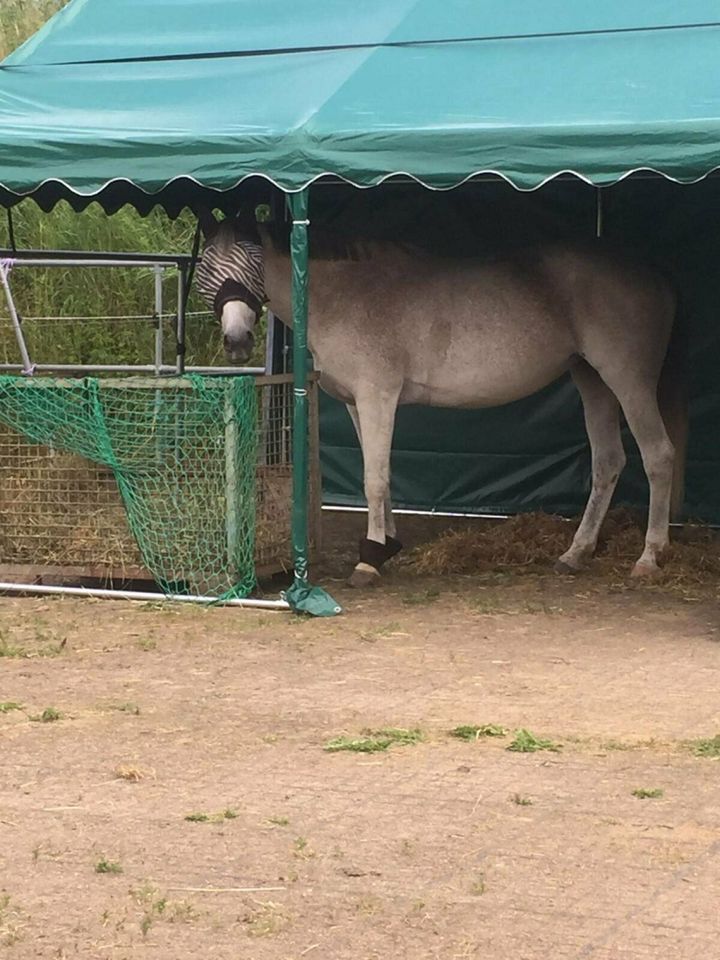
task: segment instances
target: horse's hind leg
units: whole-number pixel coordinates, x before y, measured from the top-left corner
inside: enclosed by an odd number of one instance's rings
[[[384,503],[385,528],[386,539],[396,537],[396,523],[392,508],[392,503],[389,488]],[[356,431],[362,452],[362,436],[357,409],[353,404],[347,404],[346,406]]]
[[[649,377],[628,378],[626,373],[615,382],[607,378],[619,400],[627,422],[640,451],[650,490],[649,516],[644,549],[633,569],[632,576],[652,575],[658,571],[657,559],[669,543],[669,517],[674,465],[674,450],[658,407],[657,394],[657,378]]]
[[[592,489],[582,519],[569,549],[557,560],[556,571],[563,573],[575,573],[582,569],[594,553],[600,529],[606,514],[620,474],[626,462],[620,431],[618,400],[593,368],[582,360],[573,370],[572,375],[582,399],[586,426],[591,448],[592,464]]]
[[[381,568],[384,562],[399,551],[401,546],[386,530],[386,518],[390,497],[390,454],[398,394],[376,395],[356,398],[356,414],[349,408],[351,416],[356,423],[363,453],[365,493],[368,505],[368,520],[367,537],[360,541],[360,559],[350,579],[351,586],[362,587],[378,582]]]

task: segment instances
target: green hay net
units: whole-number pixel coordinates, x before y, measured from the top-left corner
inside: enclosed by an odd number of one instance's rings
[[[247,596],[254,587],[255,485],[258,440],[256,387],[252,377],[204,377],[192,375],[180,379],[103,381],[93,378],[80,380],[32,379],[0,375],[0,419],[33,442],[77,454],[112,469],[144,564],[166,594],[189,593],[224,598]]]

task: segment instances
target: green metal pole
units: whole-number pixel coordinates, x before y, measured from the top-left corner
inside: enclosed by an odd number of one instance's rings
[[[308,578],[308,508],[309,464],[308,383],[309,356],[307,342],[308,312],[308,205],[309,195],[307,187],[299,193],[290,195],[288,201],[292,217],[291,250],[292,280],[293,362],[294,397],[293,412],[293,484],[292,539],[294,559],[294,583],[285,595],[292,609],[299,613],[305,613],[317,616],[333,616],[343,612],[339,604],[320,587],[310,585]]]
[[[307,344],[308,300],[308,209],[309,191],[306,187],[301,192],[289,195],[289,206],[292,217],[291,250],[292,274],[293,357],[294,392],[293,445],[293,492],[292,539],[296,585],[308,585],[308,473],[309,451],[307,376],[309,358]]]

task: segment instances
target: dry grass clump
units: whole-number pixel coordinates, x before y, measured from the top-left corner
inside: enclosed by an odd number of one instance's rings
[[[489,572],[505,568],[531,570],[550,567],[568,549],[578,522],[542,513],[528,513],[500,521],[448,532],[415,550],[410,561],[417,572],[435,576]],[[673,541],[662,560],[663,568],[657,581],[664,586],[683,588],[717,583],[720,578],[720,539],[715,531],[701,526],[690,525],[672,532]],[[646,520],[640,513],[618,507],[608,514],[602,529],[593,570],[625,576],[642,551]]]
[[[150,769],[143,768],[132,764],[120,764],[115,768],[114,773],[115,777],[126,781],[136,783],[146,779],[151,779],[155,777],[155,771]]]
[[[449,531],[430,543],[422,545],[415,550],[412,557],[413,568],[420,573],[431,575],[463,574],[485,572],[502,567],[527,567],[552,564],[569,546],[575,526],[559,517],[542,513],[519,514],[507,520],[490,523],[480,523],[464,530]]]

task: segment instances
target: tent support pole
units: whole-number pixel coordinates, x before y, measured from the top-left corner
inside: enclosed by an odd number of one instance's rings
[[[292,275],[293,355],[294,394],[293,411],[293,494],[292,535],[295,583],[304,586],[308,583],[308,524],[307,519],[309,454],[307,377],[308,361],[307,336],[308,304],[308,211],[309,189],[305,189],[288,197],[292,219],[291,247]]]
[[[308,264],[309,260],[308,237],[308,210],[309,192],[307,187],[297,193],[288,195],[288,203],[292,217],[291,250],[293,345],[293,481],[292,536],[294,567],[294,583],[285,596],[294,611],[319,616],[332,616],[341,612],[341,607],[322,588],[310,586],[308,574],[309,554],[308,532],[309,464],[308,384],[309,355],[307,341],[308,311]]]

